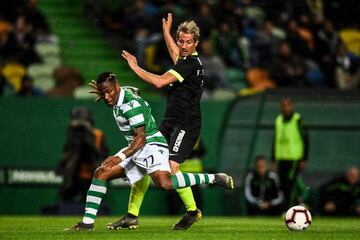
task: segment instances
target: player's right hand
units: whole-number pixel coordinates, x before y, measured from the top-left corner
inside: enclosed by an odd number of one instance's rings
[[[172,23],[172,14],[170,13],[168,13],[166,18],[162,18],[162,27],[164,32],[170,32]]]
[[[93,94],[95,94],[96,95],[95,102],[97,102],[102,99],[103,99],[98,89],[98,88],[97,84],[95,80],[93,80],[89,83],[89,87],[90,86],[95,90],[91,90],[87,92]]]

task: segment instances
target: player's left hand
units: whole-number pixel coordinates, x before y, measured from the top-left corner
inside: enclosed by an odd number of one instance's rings
[[[101,165],[102,166],[107,170],[109,170],[114,166],[120,163],[120,161],[121,161],[119,157],[115,156],[110,156],[112,157],[108,157]]]
[[[95,102],[97,102],[102,99],[102,97],[99,90],[98,91],[98,87],[97,84],[95,80],[93,80],[89,83],[89,87],[90,86],[95,90],[91,90],[87,92],[93,94],[95,94],[96,95]]]
[[[138,66],[136,57],[131,54],[128,52],[124,50],[122,52],[122,56],[126,61],[127,59],[128,64],[132,70],[135,70]]]

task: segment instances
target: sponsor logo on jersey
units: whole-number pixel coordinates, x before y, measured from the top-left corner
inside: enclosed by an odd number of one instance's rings
[[[185,130],[180,130],[179,134],[178,134],[177,138],[173,147],[173,151],[176,152],[178,152],[182,141],[185,134]]]

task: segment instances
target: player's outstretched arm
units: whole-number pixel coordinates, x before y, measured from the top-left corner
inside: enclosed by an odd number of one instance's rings
[[[162,23],[163,33],[167,48],[171,58],[172,59],[174,64],[177,62],[177,59],[179,55],[179,49],[171,35],[172,18],[172,14],[170,13],[168,13],[166,18],[164,18],[162,19]]]
[[[128,63],[130,67],[134,72],[137,75],[143,80],[153,85],[158,88],[169,85],[169,84],[174,82],[178,79],[173,75],[171,73],[167,72],[162,75],[159,75],[151,73],[145,70],[138,66],[137,61],[135,56],[124,50],[122,52],[122,56]]]

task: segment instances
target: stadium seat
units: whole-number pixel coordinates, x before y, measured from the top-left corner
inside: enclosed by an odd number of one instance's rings
[[[45,92],[51,88],[55,85],[53,77],[53,69],[54,69],[51,65],[43,64],[32,64],[28,69],[28,75],[33,78],[34,82],[34,86],[38,87],[39,88]]]
[[[43,58],[44,64],[52,68],[53,69],[61,65],[62,62],[59,56],[49,56],[45,58]]]
[[[235,68],[228,68],[226,71],[226,73],[227,79],[232,90],[237,90],[248,87],[247,86],[247,83],[246,83],[243,71]]]
[[[26,74],[26,70],[24,66],[16,62],[10,62],[6,64],[5,64],[1,70],[1,73],[4,77],[7,82],[13,87],[15,91],[18,91],[20,87],[22,77]]]
[[[232,91],[224,89],[217,89],[213,92],[212,97],[215,100],[227,100],[231,99],[235,97],[235,93]]]
[[[47,92],[47,91],[55,86],[55,84],[54,80],[51,76],[49,77],[43,76],[39,76],[41,77],[33,78],[33,85],[38,88],[42,90],[43,92]]]
[[[58,45],[53,43],[37,43],[35,46],[36,51],[42,59],[52,56],[57,56],[57,58],[60,54],[60,49]]]
[[[89,94],[88,91],[93,90],[90,86],[86,85],[82,86],[80,86],[75,89],[74,92],[74,98],[77,99],[92,99],[94,98],[93,94]]]

